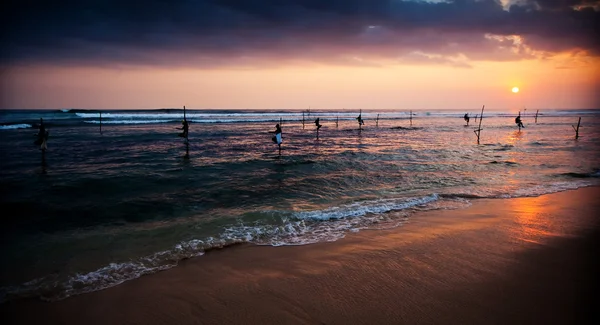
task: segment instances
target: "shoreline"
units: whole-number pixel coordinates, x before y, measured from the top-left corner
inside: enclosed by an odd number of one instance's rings
[[[181,323],[225,324],[234,323],[381,324],[518,323],[542,323],[553,324],[576,323],[598,316],[594,308],[599,304],[592,298],[597,287],[599,234],[600,187],[587,187],[535,197],[473,200],[469,208],[454,210],[436,210],[415,213],[402,227],[384,230],[362,230],[337,241],[298,246],[272,246],[236,245],[223,250],[212,250],[199,257],[183,261],[175,268],[138,278],[107,289],[75,296],[56,302],[45,302],[34,299],[13,300],[0,305],[0,317],[14,324],[45,323],[75,324],[140,323],[148,324]]]

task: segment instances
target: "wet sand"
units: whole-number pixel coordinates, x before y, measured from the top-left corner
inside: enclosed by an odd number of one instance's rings
[[[468,209],[428,211],[415,214],[401,227],[389,230],[368,230],[351,234],[339,241],[302,246],[271,247],[244,245],[209,252],[203,256],[182,262],[179,267],[131,281],[112,288],[51,303],[31,299],[12,301],[0,305],[2,324],[374,324],[567,324],[598,323],[600,309],[597,278],[600,274],[598,262],[600,212],[600,188],[593,187],[530,198],[474,200]]]

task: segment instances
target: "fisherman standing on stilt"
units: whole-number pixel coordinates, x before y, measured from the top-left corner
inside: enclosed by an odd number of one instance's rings
[[[280,125],[281,124],[276,124],[276,129],[275,131],[271,131],[268,133],[272,133],[276,134],[272,137],[272,141],[278,145],[279,152],[279,156],[281,156],[281,152],[282,136],[282,131]]]
[[[467,126],[469,125],[470,117],[469,117],[467,112],[464,116],[464,118],[465,122],[466,120]]]
[[[182,119],[182,128],[176,128],[183,131],[177,135],[180,137],[182,137],[186,139],[186,140],[188,139],[189,125],[188,121],[184,119],[183,121]]]
[[[323,126],[320,123],[320,118],[318,118],[315,120],[315,124],[317,128],[316,130],[317,134],[317,141],[319,138],[319,129]]]
[[[37,136],[37,140],[33,142],[35,145],[39,145],[40,147],[40,151],[41,149],[44,153],[47,148],[47,142],[49,135],[49,131],[47,131],[43,122],[43,118],[40,118],[40,122],[39,129],[38,133],[34,136]]]
[[[364,125],[364,120],[362,118],[362,112],[360,112],[358,117],[356,118],[359,124],[359,130],[362,130],[362,125]]]
[[[520,130],[520,128],[524,128],[524,126],[521,120],[520,113],[519,111],[519,115],[515,118],[515,122],[519,128]]]
[[[186,108],[187,107],[183,106],[184,114],[184,118],[182,121],[182,127],[180,128],[176,128],[182,130],[182,133],[178,134],[179,137],[183,137],[186,141],[187,144],[189,141],[188,137],[189,131],[189,122],[187,121],[186,114]]]

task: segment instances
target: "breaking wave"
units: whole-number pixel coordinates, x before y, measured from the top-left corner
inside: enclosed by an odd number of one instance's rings
[[[33,126],[29,124],[12,124],[10,125],[0,125],[0,130],[4,130],[17,129],[31,128]]]

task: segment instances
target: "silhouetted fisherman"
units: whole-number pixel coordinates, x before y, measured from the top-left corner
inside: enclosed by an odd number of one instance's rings
[[[183,120],[182,121],[182,127],[177,129],[183,130],[182,133],[179,133],[178,136],[181,137],[185,138],[187,141],[188,137],[189,127],[189,122],[185,119]]]
[[[469,125],[470,117],[469,117],[467,112],[464,116],[464,118],[465,122],[466,120],[467,126]]]
[[[362,118],[362,114],[361,112],[357,118],[356,118],[359,124],[359,129],[362,129],[362,125],[364,125],[364,120]]]
[[[319,138],[319,129],[323,126],[320,123],[320,118],[318,118],[315,120],[315,124],[317,128],[316,130],[317,134],[317,141]]]
[[[34,142],[35,145],[39,145],[41,150],[44,152],[47,148],[47,142],[49,135],[49,131],[47,131],[43,122],[43,118],[40,118],[40,122],[39,129],[38,133],[36,134],[37,138]]]
[[[524,126],[521,120],[520,113],[519,111],[519,115],[515,118],[515,122],[519,128],[520,130],[520,128],[524,128]]]
[[[274,131],[269,131],[269,133],[273,133],[276,134],[272,137],[272,141],[278,145],[279,153],[279,157],[281,154],[282,135],[282,131],[281,128],[279,124],[276,124],[276,130]]]

